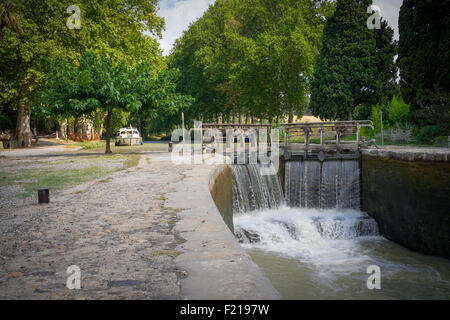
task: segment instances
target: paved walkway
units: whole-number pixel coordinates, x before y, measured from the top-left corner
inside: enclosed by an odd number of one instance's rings
[[[167,161],[159,161],[157,155],[143,155],[138,166],[129,171],[123,171],[112,174],[110,179],[82,184],[52,197],[49,205],[27,205],[13,212],[0,212],[0,299],[180,299],[180,279],[187,275],[176,267],[175,258],[179,253],[176,249],[183,241],[172,228],[177,220],[176,211],[165,206],[165,194],[170,191],[170,184],[182,180],[189,166],[167,166]],[[67,267],[77,265],[81,270],[81,290],[70,290],[66,287]]]

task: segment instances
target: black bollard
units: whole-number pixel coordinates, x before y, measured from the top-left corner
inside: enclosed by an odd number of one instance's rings
[[[171,152],[172,152],[173,147],[173,143],[171,142],[169,142],[168,145],[168,151]]]
[[[40,204],[49,203],[49,189],[38,189],[38,203]]]

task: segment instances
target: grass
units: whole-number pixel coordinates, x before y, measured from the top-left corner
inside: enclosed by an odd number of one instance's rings
[[[126,158],[126,159],[123,164],[124,169],[128,169],[137,166],[140,160],[141,156],[140,155],[136,155],[132,154],[134,155],[128,155]]]
[[[166,255],[174,256],[175,257],[181,254],[182,252],[175,250],[159,250],[151,253],[153,256]]]
[[[168,146],[164,143],[144,143],[143,145],[129,146],[114,146],[114,140],[111,140],[111,150],[113,154],[130,153],[139,153],[145,151],[168,151]],[[102,141],[77,142],[72,145],[80,147],[84,150],[88,150],[91,152],[98,152],[105,153],[106,143],[103,139]]]
[[[89,162],[93,165],[85,168],[55,169],[53,162],[49,162],[47,167],[42,168],[24,169],[6,172],[0,172],[0,187],[11,185],[21,185],[25,190],[19,195],[22,197],[29,197],[36,189],[43,188],[47,188],[55,190],[68,188],[83,183],[105,177],[116,171],[129,169],[136,166],[139,162],[141,156],[138,154],[124,155],[118,154],[116,155],[108,155],[73,159],[64,161],[58,161],[59,164],[66,162]],[[124,165],[120,168],[103,165],[105,161],[116,163],[120,162]],[[97,182],[104,183],[109,182],[112,178],[106,178]]]
[[[99,166],[87,167],[89,168],[61,170],[54,170],[50,168],[40,169],[26,169],[11,173],[7,172],[0,172],[1,179],[0,182],[0,186],[13,185],[13,184],[23,186],[24,192],[19,196],[26,197],[31,196],[31,193],[40,188],[61,189],[73,186],[105,176],[115,171],[113,168],[107,168]]]
[[[162,201],[168,200],[167,199],[165,195],[165,193],[161,193],[163,194],[160,194],[159,198],[156,199]]]

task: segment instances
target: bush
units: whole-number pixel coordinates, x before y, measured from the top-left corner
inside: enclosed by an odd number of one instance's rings
[[[371,107],[371,115],[370,120],[372,120],[374,128],[374,133],[376,134],[381,132],[381,125],[380,112],[383,112],[383,130],[386,130],[390,128],[389,124],[387,120],[389,110],[387,105],[382,105],[378,104]]]
[[[408,122],[410,110],[410,105],[409,105],[404,102],[402,97],[400,97],[394,96],[391,102],[389,110],[389,122],[393,125],[397,123],[404,123]]]
[[[412,134],[412,125],[408,124],[401,125],[397,123],[393,128],[389,129],[384,132],[384,139],[385,141],[389,141],[395,143],[408,143],[413,141]],[[377,138],[381,138],[381,134],[377,134]]]
[[[424,144],[432,144],[436,138],[442,134],[443,134],[443,128],[439,126],[433,125],[435,126],[425,126],[420,129],[416,137],[417,142]]]
[[[170,135],[167,135],[163,136],[159,139],[162,141],[170,141],[171,140],[171,136]]]

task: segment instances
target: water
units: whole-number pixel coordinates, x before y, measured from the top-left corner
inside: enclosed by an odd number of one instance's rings
[[[432,257],[413,252],[379,236],[376,222],[363,212],[349,209],[323,209],[291,208],[284,206],[277,209],[260,211],[237,215],[234,219],[235,233],[251,256],[285,299],[450,299],[450,261],[443,258]],[[368,290],[366,283],[369,276],[366,272],[369,265],[378,265],[381,269],[381,290]]]
[[[377,223],[360,209],[359,161],[327,161],[322,163],[315,161],[285,162],[285,197],[282,192],[278,176],[261,176],[258,165],[233,165],[233,190],[234,230],[237,238],[284,298],[289,299],[450,299],[450,261],[443,258],[426,256],[406,249],[379,236]],[[376,265],[381,268],[381,290],[369,290],[366,285],[368,277],[367,266]]]
[[[347,160],[343,161],[335,160],[328,160],[322,163],[318,161],[288,161],[285,165],[285,186],[286,194],[285,198],[288,206],[293,207],[318,208],[348,208],[359,209],[360,205],[360,179],[359,161],[355,160]]]
[[[260,164],[250,164],[246,165],[232,165],[232,174],[233,182],[232,186],[233,198],[233,212],[237,213],[244,212],[248,212],[261,209],[270,208],[276,208],[281,204],[283,196],[281,184],[277,175],[262,175],[260,171]]]

